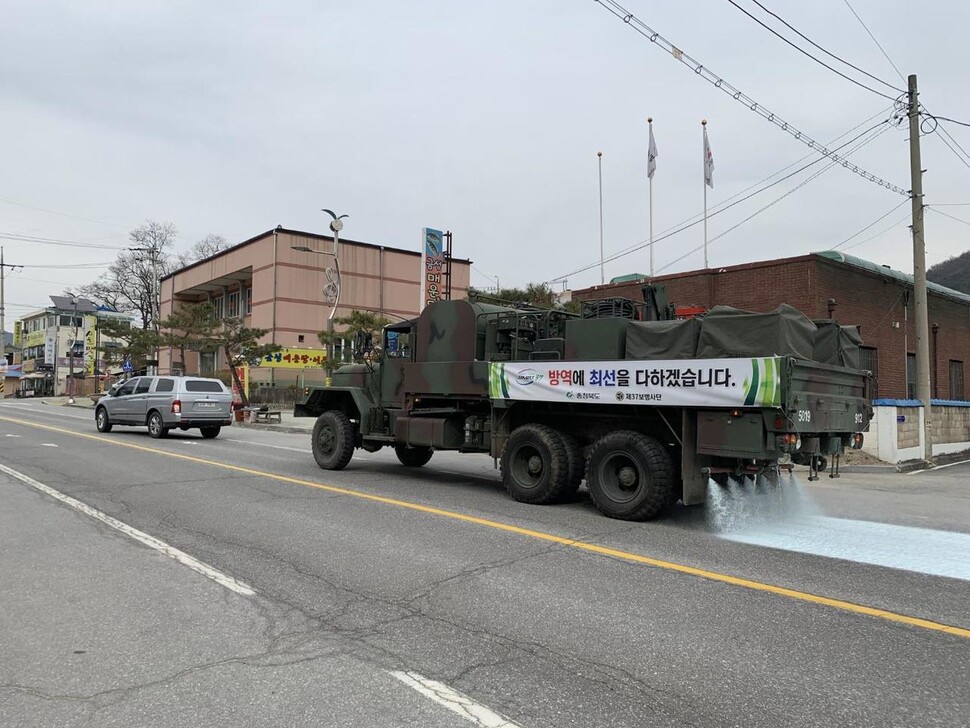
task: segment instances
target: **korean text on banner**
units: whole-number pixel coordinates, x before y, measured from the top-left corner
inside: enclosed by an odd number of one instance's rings
[[[547,362],[491,362],[489,377],[490,396],[494,399],[574,403],[613,403],[634,405],[728,407],[779,407],[781,399],[780,358],[769,358],[653,361]]]
[[[275,352],[265,355],[256,366],[272,368],[284,368],[301,369],[322,367],[326,361],[326,351],[317,349],[297,348],[283,348]]]

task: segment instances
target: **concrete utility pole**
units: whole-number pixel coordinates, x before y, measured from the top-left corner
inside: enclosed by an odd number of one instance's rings
[[[6,354],[5,321],[4,277],[5,269],[6,266],[3,257],[3,248],[0,246],[0,359],[5,360]],[[2,392],[2,387],[4,383],[0,381],[0,392]]]
[[[915,74],[908,77],[908,110],[910,145],[913,254],[914,258],[914,313],[916,332],[916,394],[922,405],[924,415],[923,434],[925,446],[924,458],[932,459],[931,389],[928,312],[924,228],[924,214],[920,144],[920,132],[917,78]]]

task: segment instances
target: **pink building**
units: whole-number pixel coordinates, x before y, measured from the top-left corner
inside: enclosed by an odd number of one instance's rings
[[[162,278],[159,302],[162,320],[182,304],[210,302],[223,317],[243,317],[247,326],[269,330],[264,341],[280,344],[284,349],[275,360],[250,369],[252,383],[287,384],[322,381],[324,350],[317,333],[326,329],[330,308],[322,292],[328,282],[327,269],[333,267],[333,237],[277,227]],[[425,275],[425,257],[419,252],[341,239],[338,248],[342,286],[336,317],[346,316],[356,309],[382,314],[392,321],[416,316],[422,307],[422,280]],[[223,353],[203,355],[188,352],[185,370],[210,375],[227,368]],[[465,298],[470,280],[470,260],[451,259],[451,298]],[[160,372],[172,371],[179,353],[164,349],[160,354]]]

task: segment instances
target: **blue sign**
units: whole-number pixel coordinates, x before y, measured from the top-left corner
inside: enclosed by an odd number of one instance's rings
[[[904,423],[906,420],[906,416],[904,415],[897,415],[896,419],[897,423]]]
[[[123,363],[122,368],[124,372],[132,372],[133,370],[132,364],[128,358],[125,359]]]

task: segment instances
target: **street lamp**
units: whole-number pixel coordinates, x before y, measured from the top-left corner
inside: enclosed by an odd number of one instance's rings
[[[326,268],[327,283],[324,287],[323,291],[325,299],[330,303],[331,307],[327,322],[327,333],[326,368],[328,384],[333,372],[333,359],[335,350],[333,338],[333,321],[339,303],[341,288],[338,248],[339,244],[339,234],[343,227],[342,219],[349,215],[338,215],[331,210],[325,208],[321,210],[330,215],[332,219],[329,226],[334,238],[334,245],[332,254],[334,258],[334,269]],[[324,255],[329,255],[324,251],[318,251],[305,246],[291,246],[292,249],[301,252],[309,252]]]
[[[76,346],[78,329],[77,320],[77,308],[78,300],[76,294],[72,294],[73,316],[73,326],[74,332],[71,347],[69,351],[69,366],[68,389],[68,404],[74,404],[74,357]]]
[[[154,246],[148,247],[138,247],[128,248],[133,252],[145,252],[149,253],[152,268],[151,275],[152,276],[149,294],[151,301],[151,313],[153,321],[154,336],[154,365],[149,373],[154,374],[158,374],[158,366],[159,352],[157,344],[158,340],[160,309],[158,278],[158,255],[159,249]]]

